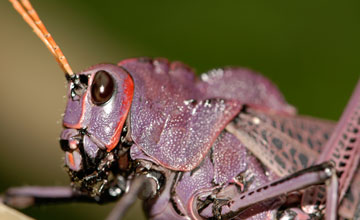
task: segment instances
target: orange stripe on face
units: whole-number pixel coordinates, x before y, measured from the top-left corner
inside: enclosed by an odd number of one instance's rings
[[[72,167],[76,167],[75,166],[74,158],[72,153],[66,152],[66,155],[69,162]]]

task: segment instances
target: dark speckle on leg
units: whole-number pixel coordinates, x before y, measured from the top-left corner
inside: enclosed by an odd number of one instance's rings
[[[284,170],[286,167],[284,162],[279,156],[275,156],[275,160]]]
[[[282,141],[279,139],[275,137],[272,139],[272,143],[277,147],[277,149],[281,150],[282,148]]]
[[[308,164],[308,157],[305,155],[301,153],[299,155],[299,159],[304,169],[305,168],[306,168]]]
[[[314,147],[311,139],[309,138],[308,137],[307,142],[308,144],[311,149],[315,148]]]

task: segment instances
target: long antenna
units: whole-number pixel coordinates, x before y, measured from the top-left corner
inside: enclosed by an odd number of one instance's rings
[[[9,0],[13,5],[16,11],[21,14],[23,18],[47,47],[55,58],[58,63],[65,73],[66,75],[70,76],[75,75],[71,68],[67,60],[61,50],[43,24],[38,15],[32,6],[29,0]]]

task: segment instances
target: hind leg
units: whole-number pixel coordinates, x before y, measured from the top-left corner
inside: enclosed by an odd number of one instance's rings
[[[355,175],[360,159],[360,81],[359,81],[353,94],[335,129],[316,163],[321,163],[327,161],[331,161],[334,165],[339,181],[338,204],[340,203],[348,189]],[[323,193],[324,188],[320,186],[305,191],[304,196],[303,195],[302,208],[306,213],[313,213],[323,209],[325,205],[325,197]]]
[[[356,219],[355,217],[357,214],[357,218],[360,218],[360,164],[359,164],[356,172],[350,186],[347,191],[340,205],[339,210],[339,215],[344,218],[351,219]]]

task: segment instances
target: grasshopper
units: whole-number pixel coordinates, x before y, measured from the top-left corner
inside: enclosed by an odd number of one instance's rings
[[[259,217],[286,218],[303,216],[321,218],[324,214],[331,219],[349,214],[349,209],[356,216],[356,205],[346,201],[345,193],[349,186],[356,191],[357,174],[356,169],[359,157],[357,116],[360,95],[358,87],[337,126],[329,122],[297,116],[293,107],[286,103],[281,94],[269,80],[247,69],[235,68],[216,69],[202,75],[200,83],[196,81],[190,68],[179,62],[169,62],[164,59],[141,58],[124,60],[116,65],[104,64],[96,65],[79,73],[74,73],[59,48],[51,37],[28,1],[11,1],[53,54],[65,73],[69,84],[68,102],[63,122],[64,129],[60,143],[65,153],[65,165],[72,182],[71,187],[40,188],[36,187],[13,188],[8,191],[4,199],[6,204],[23,206],[50,201],[83,201],[106,202],[120,199],[116,208],[110,215],[110,219],[120,217],[139,193],[145,200],[149,218],[208,218]],[[348,205],[342,213],[337,213],[337,206],[340,201]]]

